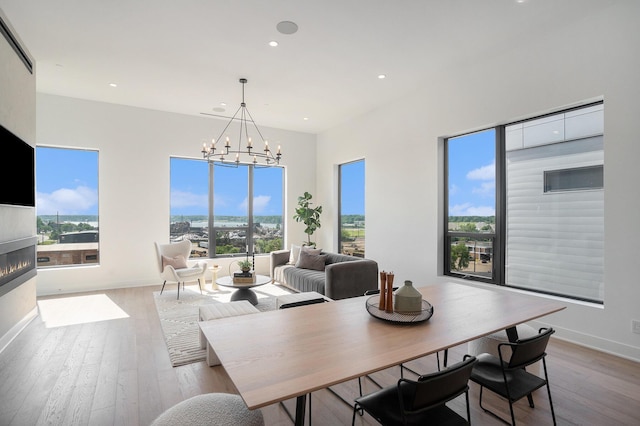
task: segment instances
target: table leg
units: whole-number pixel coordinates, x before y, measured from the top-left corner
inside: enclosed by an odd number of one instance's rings
[[[217,275],[219,268],[220,267],[211,267],[210,269],[212,272],[212,280],[211,289],[214,290],[218,290],[219,288],[217,282]]]
[[[296,404],[295,425],[298,426],[303,426],[304,424],[305,414],[306,398],[306,394],[299,396],[296,399]]]
[[[518,340],[518,333],[516,327],[514,326],[515,327],[510,327],[506,329],[507,336],[509,341],[510,342],[514,343],[515,342]]]
[[[250,302],[254,306],[258,304],[257,294],[249,288],[239,288],[232,294],[230,299],[231,301],[246,300]]]

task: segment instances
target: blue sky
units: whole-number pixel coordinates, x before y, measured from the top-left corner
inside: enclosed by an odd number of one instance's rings
[[[98,215],[98,151],[37,147],[36,156],[37,215],[64,215]],[[208,164],[204,161],[171,158],[171,215],[208,215]],[[231,168],[216,166],[214,187],[216,215],[243,216],[247,214],[247,175],[246,168]],[[254,211],[257,215],[282,215],[282,191],[284,175],[280,167],[255,168]],[[364,214],[364,160],[344,165],[342,169],[343,189],[342,187],[342,214]]]
[[[495,131],[491,129],[483,131],[449,139],[448,149],[449,161],[449,216],[495,216]]]
[[[65,215],[98,215],[98,151],[75,150],[41,147],[36,148],[36,200],[37,215],[52,215],[56,214]]]
[[[341,214],[345,215],[354,214],[365,214],[365,161],[363,160],[342,165],[341,170]]]

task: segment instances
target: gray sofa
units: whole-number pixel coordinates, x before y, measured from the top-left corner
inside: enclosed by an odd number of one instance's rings
[[[314,291],[324,295],[334,300],[361,296],[368,290],[374,290],[378,288],[378,264],[373,260],[333,253],[322,252],[321,254],[326,256],[324,270],[301,269],[290,263],[290,250],[278,250],[270,253],[270,271],[272,282],[278,283],[300,292]]]

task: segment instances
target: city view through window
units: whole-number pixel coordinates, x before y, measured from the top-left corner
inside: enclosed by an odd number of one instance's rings
[[[457,273],[472,275],[489,279],[493,278],[493,249],[495,234],[495,129],[484,131],[448,139],[448,217],[447,236],[450,249],[450,270]]]
[[[47,267],[94,264],[99,262],[98,190],[98,152],[90,150],[43,147],[38,146],[36,150],[36,205],[38,242],[37,251],[37,267]]]
[[[209,165],[206,161],[177,158],[171,158],[171,195],[170,240],[174,242],[187,238],[193,242],[192,257],[237,256],[266,253],[283,248],[283,191],[284,171],[283,167],[255,167],[248,165],[241,165],[237,167],[227,167],[217,164]],[[210,172],[213,192],[212,202],[213,210],[212,220],[214,235],[209,232],[210,224],[209,211]]]
[[[445,140],[447,215],[444,250],[446,254],[445,274],[596,303],[604,303],[604,106],[601,101]]]
[[[340,227],[339,231],[340,253],[365,258],[365,163],[364,159],[340,165],[339,174],[340,178]]]

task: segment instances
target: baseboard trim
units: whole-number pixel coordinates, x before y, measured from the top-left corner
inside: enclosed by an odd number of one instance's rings
[[[38,314],[38,310],[36,306],[24,317],[15,325],[4,335],[0,339],[0,353],[2,353],[7,346],[11,343]]]

